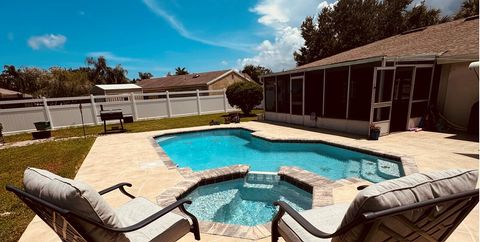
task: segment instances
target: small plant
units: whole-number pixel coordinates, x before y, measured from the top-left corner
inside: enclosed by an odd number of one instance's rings
[[[370,124],[370,128],[369,137],[370,140],[378,140],[380,135],[381,130],[382,129],[374,124]]]
[[[378,131],[378,132],[382,129],[374,124],[370,124],[370,131]]]
[[[240,108],[246,116],[250,115],[251,110],[256,106],[260,104],[263,98],[262,87],[256,83],[250,82],[238,82],[229,86],[226,91],[227,98],[230,105]]]

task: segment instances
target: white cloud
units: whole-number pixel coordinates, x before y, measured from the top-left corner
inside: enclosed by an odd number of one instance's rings
[[[158,16],[162,18],[175,30],[182,36],[185,38],[202,43],[207,45],[221,47],[238,50],[247,51],[251,50],[251,46],[248,44],[237,43],[220,41],[214,41],[210,39],[206,39],[193,35],[188,29],[184,27],[183,23],[180,21],[173,15],[169,13],[159,6],[156,2],[156,0],[143,0],[144,4],[154,13]]]
[[[107,61],[122,62],[141,62],[144,60],[135,58],[128,57],[118,56],[111,52],[105,51],[99,51],[97,52],[91,52],[87,53],[87,57],[97,57],[104,56]]]
[[[459,9],[462,1],[456,0],[429,0],[424,3],[430,8],[437,8],[441,10],[442,15],[451,15],[456,13]],[[411,7],[421,4],[422,0],[413,0],[413,1],[410,6]]]
[[[224,60],[222,60],[221,63],[222,65],[227,66],[229,64],[228,61]]]
[[[261,16],[258,20],[258,22],[267,26],[274,27],[283,27],[285,26],[298,27],[305,18],[308,15],[312,16],[317,14],[318,10],[324,5],[328,5],[327,1],[320,2],[320,0],[296,0],[294,5],[291,0],[260,0],[258,4],[249,10]]]
[[[270,68],[274,71],[278,71],[291,68],[295,66],[295,62],[293,58],[293,53],[297,50],[304,45],[304,39],[301,37],[299,28],[291,27],[288,26],[277,30],[275,39],[273,43],[268,40],[264,40],[257,48],[258,54],[252,57],[240,59],[238,64],[242,67],[247,64],[262,65]]]
[[[240,69],[247,64],[252,64],[265,66],[270,68],[274,71],[278,71],[295,67],[295,62],[292,54],[304,45],[304,40],[301,36],[301,32],[299,27],[306,16],[315,16],[319,11],[325,7],[332,7],[335,3],[328,3],[327,1],[311,0],[297,0],[294,5],[290,0],[260,0],[257,5],[249,10],[260,15],[258,22],[270,28],[274,33],[275,38],[273,42],[269,40],[265,40],[260,44],[256,48],[258,52],[255,56],[237,60]]]
[[[30,47],[35,50],[42,49],[40,48],[54,49],[63,47],[67,40],[67,39],[68,38],[63,35],[59,34],[44,34],[46,35],[38,36],[32,36],[29,38],[27,42]]]

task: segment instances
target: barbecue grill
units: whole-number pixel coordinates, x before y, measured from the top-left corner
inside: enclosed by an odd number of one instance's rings
[[[125,131],[123,125],[123,113],[121,109],[116,109],[112,110],[101,110],[100,113],[100,117],[104,124],[104,133],[107,133],[106,122],[106,121],[111,120],[118,120],[120,121],[121,129],[118,131]]]

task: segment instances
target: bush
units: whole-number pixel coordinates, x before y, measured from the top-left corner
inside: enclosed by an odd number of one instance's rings
[[[240,108],[245,115],[249,115],[252,109],[256,106],[260,104],[263,98],[263,94],[262,87],[256,83],[250,82],[238,82],[229,86],[226,91],[227,98],[230,105],[235,107]]]

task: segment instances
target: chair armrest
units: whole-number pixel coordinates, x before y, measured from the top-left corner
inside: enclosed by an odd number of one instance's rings
[[[272,229],[273,231],[275,225],[275,229],[277,229],[279,221],[285,212],[289,215],[301,226],[308,232],[316,237],[323,238],[329,238],[333,237],[336,233],[331,234],[327,233],[324,232],[318,229],[313,225],[309,222],[301,215],[295,210],[292,208],[286,203],[282,201],[278,201],[273,203],[275,204],[273,205],[278,205],[279,207],[279,211],[272,221]]]
[[[100,195],[103,195],[112,191],[118,189],[125,195],[133,199],[136,197],[132,195],[125,190],[124,186],[131,187],[132,185],[133,184],[123,182],[125,183],[120,183],[108,188],[104,189],[100,191],[99,192]]]
[[[368,187],[370,185],[361,185],[357,187],[357,190],[360,191]]]
[[[109,231],[116,232],[124,233],[134,231],[142,228],[153,222],[178,207],[183,211],[184,209],[183,204],[188,203],[186,204],[191,204],[190,200],[182,199],[175,202],[155,213],[135,224],[122,228],[114,228],[105,226],[105,225],[89,219],[77,214],[70,212],[70,214],[84,221],[89,223],[103,228]],[[194,225],[198,227],[198,222],[196,218],[191,214],[187,214],[191,218]]]

